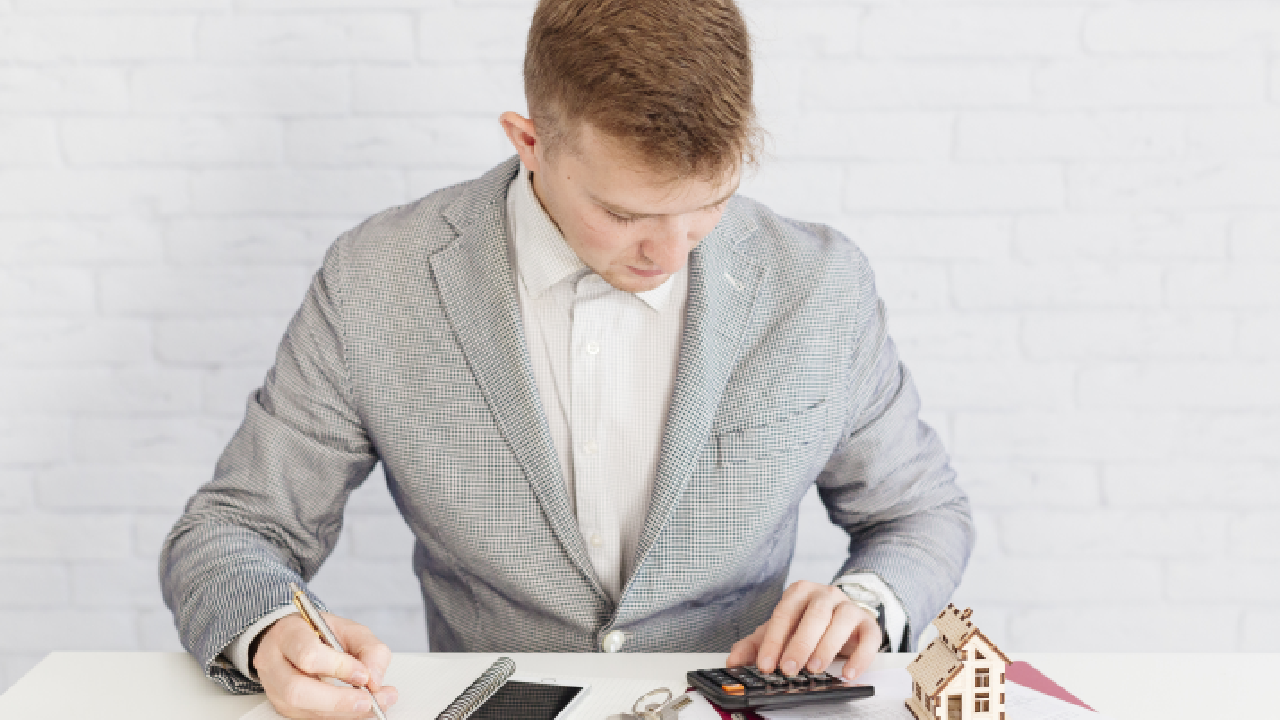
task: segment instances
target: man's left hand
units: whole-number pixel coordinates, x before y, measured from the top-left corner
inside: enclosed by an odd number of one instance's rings
[[[726,665],[730,667],[754,663],[762,672],[772,672],[776,667],[787,675],[795,675],[802,666],[812,672],[825,671],[836,656],[848,657],[841,673],[849,681],[868,668],[882,643],[882,634],[875,616],[853,602],[837,587],[800,580],[787,588],[769,620],[749,636],[733,644]]]

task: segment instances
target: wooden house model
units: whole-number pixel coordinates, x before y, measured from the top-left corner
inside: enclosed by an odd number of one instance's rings
[[[1010,659],[970,621],[971,609],[960,611],[950,603],[933,621],[939,635],[907,666],[912,679],[912,694],[905,703],[917,720],[1005,720],[1005,669]]]

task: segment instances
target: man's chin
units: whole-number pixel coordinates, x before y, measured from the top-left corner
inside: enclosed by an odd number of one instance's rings
[[[605,280],[616,289],[632,293],[640,293],[656,289],[668,280],[672,275],[664,274],[653,276],[646,276],[638,274],[628,269],[624,269],[618,272],[611,272],[604,276]]]
[[[633,293],[641,293],[656,289],[669,279],[669,274],[652,278],[640,278],[636,277],[626,278],[621,282],[615,282],[610,279],[610,284],[616,288],[623,291]]]

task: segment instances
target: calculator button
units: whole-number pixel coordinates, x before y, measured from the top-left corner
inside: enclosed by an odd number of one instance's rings
[[[775,672],[771,673],[764,673],[758,673],[762,680],[772,687],[777,688],[786,688],[789,684],[788,680],[783,676]]]
[[[736,679],[723,670],[717,669],[710,669],[708,670],[699,670],[699,674],[721,688],[725,692],[731,694],[743,694],[746,688]]]
[[[739,681],[742,685],[748,689],[765,689],[766,683],[747,668],[727,668],[726,672]]]

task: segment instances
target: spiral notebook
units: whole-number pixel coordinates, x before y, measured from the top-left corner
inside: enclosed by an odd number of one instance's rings
[[[394,655],[386,674],[386,684],[395,686],[399,694],[399,701],[387,711],[388,720],[433,720],[477,679],[490,668],[501,655],[430,655]],[[575,675],[574,680],[586,681],[591,687],[569,717],[596,720],[631,708],[636,698],[653,689],[664,685],[664,680],[651,678],[585,678]],[[280,720],[284,717],[277,713],[268,700],[263,702],[242,716],[240,720]]]

